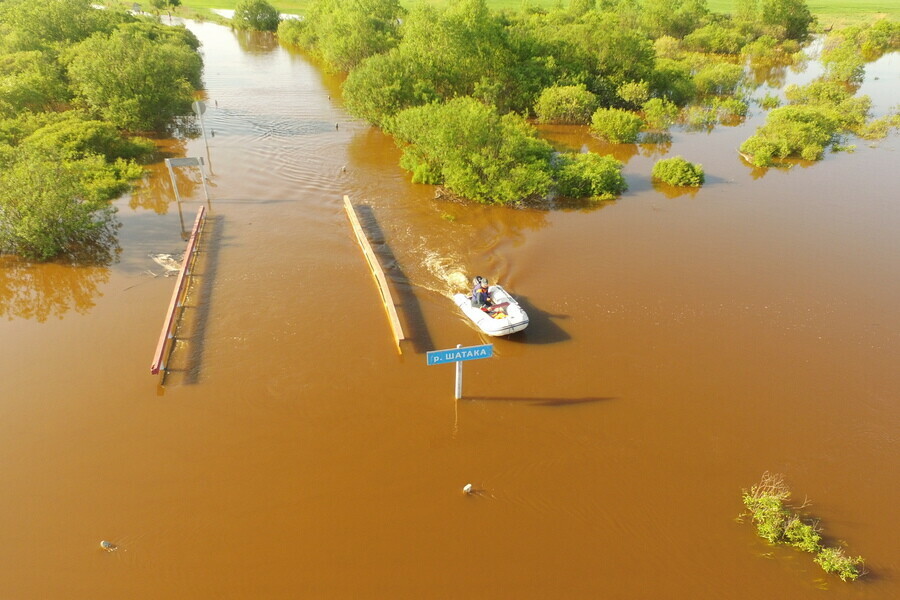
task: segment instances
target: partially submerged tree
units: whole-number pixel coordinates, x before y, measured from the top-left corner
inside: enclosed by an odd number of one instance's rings
[[[0,214],[0,253],[14,253],[30,259],[47,260],[62,254],[106,261],[115,242],[115,221],[109,200],[122,193],[144,171],[139,162],[156,150],[152,141],[123,135],[122,130],[160,129],[174,116],[189,112],[194,90],[200,86],[201,61],[196,51],[200,43],[186,28],[164,26],[149,19],[139,19],[122,11],[94,9],[88,0],[6,0],[0,3]]]
[[[598,98],[582,84],[577,86],[555,86],[544,89],[535,105],[534,109],[539,121],[546,123],[575,124],[589,124],[592,115],[598,107]]]
[[[275,7],[265,0],[240,0],[236,5],[234,14],[232,18],[232,22],[237,29],[244,29],[273,32],[277,30],[279,24],[280,18],[278,11]]]
[[[45,152],[18,153],[15,161],[6,165],[0,174],[0,252],[14,253],[29,259],[46,260],[71,251],[81,245],[95,242],[109,233],[114,209],[108,202],[111,193],[121,192],[114,180],[121,184],[127,177],[121,178],[107,170],[106,163],[98,156],[74,162]]]
[[[65,54],[67,69],[77,103],[98,113],[117,126],[129,130],[154,130],[165,126],[173,117],[190,113],[194,90],[199,88],[202,65],[200,57],[189,44],[179,40],[169,33],[138,24],[121,26],[110,34],[98,33],[81,42]]]
[[[312,2],[305,18],[301,20],[283,20],[278,27],[278,35],[281,40],[304,48],[321,57],[331,70],[348,72],[367,57],[385,52],[396,46],[399,40],[400,19],[405,13],[397,0],[319,0]]]
[[[598,200],[610,200],[620,195],[627,190],[627,184],[622,174],[623,163],[610,156],[602,156],[595,153],[580,153],[560,155],[557,176],[557,191],[560,195],[573,198],[588,198]]]
[[[672,185],[679,186],[700,187],[705,181],[704,173],[701,165],[689,162],[679,155],[674,157],[660,160],[655,163],[652,170],[652,178]]]
[[[413,173],[413,181],[443,185],[459,196],[485,203],[512,204],[545,196],[553,184],[552,163],[553,150],[548,143],[538,138],[533,128],[519,116],[511,114],[501,116],[495,109],[472,98],[461,97],[444,104],[436,103],[404,110],[390,120],[387,127],[403,150],[401,166]]]
[[[592,134],[613,143],[635,143],[645,122],[637,115],[628,111],[612,108],[614,109],[599,109],[593,114],[590,129]]]

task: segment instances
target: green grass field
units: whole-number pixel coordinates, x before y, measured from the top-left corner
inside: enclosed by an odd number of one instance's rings
[[[885,17],[895,20],[900,20],[900,3],[896,0],[807,0],[812,13],[818,16],[820,22],[824,27],[833,24],[839,27],[847,24],[871,21]],[[196,9],[233,9],[239,0],[182,0],[184,6]],[[269,0],[282,13],[304,14],[311,0]],[[521,0],[487,0],[492,8],[516,11],[521,9],[526,3]],[[708,0],[708,7],[715,12],[726,13],[731,11],[735,0]],[[423,2],[435,5],[445,5],[450,0],[400,0],[403,5],[410,7]],[[527,0],[528,5],[550,8],[558,4],[560,0]]]

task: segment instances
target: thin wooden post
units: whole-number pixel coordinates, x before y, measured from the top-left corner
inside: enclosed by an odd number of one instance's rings
[[[205,214],[205,207],[201,205],[196,218],[183,259],[182,264],[170,302],[151,366],[150,372],[155,375],[165,368],[164,364],[167,354],[168,341],[174,338],[174,331],[176,320],[176,311],[180,306],[180,302],[189,274],[193,256],[194,256]]]
[[[354,207],[350,201],[349,196],[345,195],[344,200],[345,210],[360,246],[377,284],[395,339],[398,352],[402,352],[399,341],[406,339],[397,314],[394,301],[388,286],[384,272],[358,220]]]
[[[458,400],[462,398],[462,390],[463,368],[463,361],[456,361],[456,370],[455,393],[455,400]],[[462,348],[461,344],[457,344],[456,348]]]

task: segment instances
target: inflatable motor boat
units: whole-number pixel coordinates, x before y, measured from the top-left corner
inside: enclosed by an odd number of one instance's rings
[[[502,336],[514,333],[525,329],[529,323],[529,319],[526,313],[509,293],[499,285],[491,285],[488,289],[488,293],[493,303],[487,310],[473,306],[471,296],[460,294],[454,295],[453,300],[470,320],[484,333],[491,336]]]

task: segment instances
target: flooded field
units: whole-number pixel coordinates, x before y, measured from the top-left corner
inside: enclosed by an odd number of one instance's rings
[[[0,599],[165,598],[703,598],[900,598],[898,522],[900,455],[900,136],[788,169],[757,170],[742,162],[736,149],[766,117],[756,106],[745,124],[702,132],[675,131],[667,152],[704,165],[708,184],[687,195],[654,187],[648,173],[663,149],[640,145],[613,149],[623,161],[630,190],[614,203],[540,210],[473,206],[434,199],[434,187],[410,184],[392,139],[344,113],[339,81],[270,39],[243,35],[213,24],[189,24],[204,44],[208,139],[170,140],[164,146],[172,156],[201,156],[209,161],[211,212],[166,385],[148,371],[174,281],[150,255],[184,251],[184,232],[205,200],[198,175],[183,170],[177,185],[186,201],[180,218],[164,164],[155,165],[140,190],[119,200],[119,245],[95,266],[29,265],[4,257],[0,263],[0,497],[4,535],[0,558]],[[827,540],[866,558],[870,575],[853,585],[824,574],[808,554],[767,546],[739,516],[740,494],[766,471],[783,472],[799,503],[807,496]],[[508,339],[484,338],[462,318],[449,298],[478,273],[516,293],[531,316],[529,329]],[[342,195],[351,197],[389,277],[409,339],[398,354],[373,281],[343,210]],[[426,366],[425,351],[492,342],[494,358],[465,363],[464,399],[454,402],[452,366]],[[863,88],[883,115],[900,95],[900,62],[896,53],[869,67]],[[580,128],[545,128],[543,134],[561,147],[610,151]],[[786,71],[784,81],[807,81],[811,74]]]

